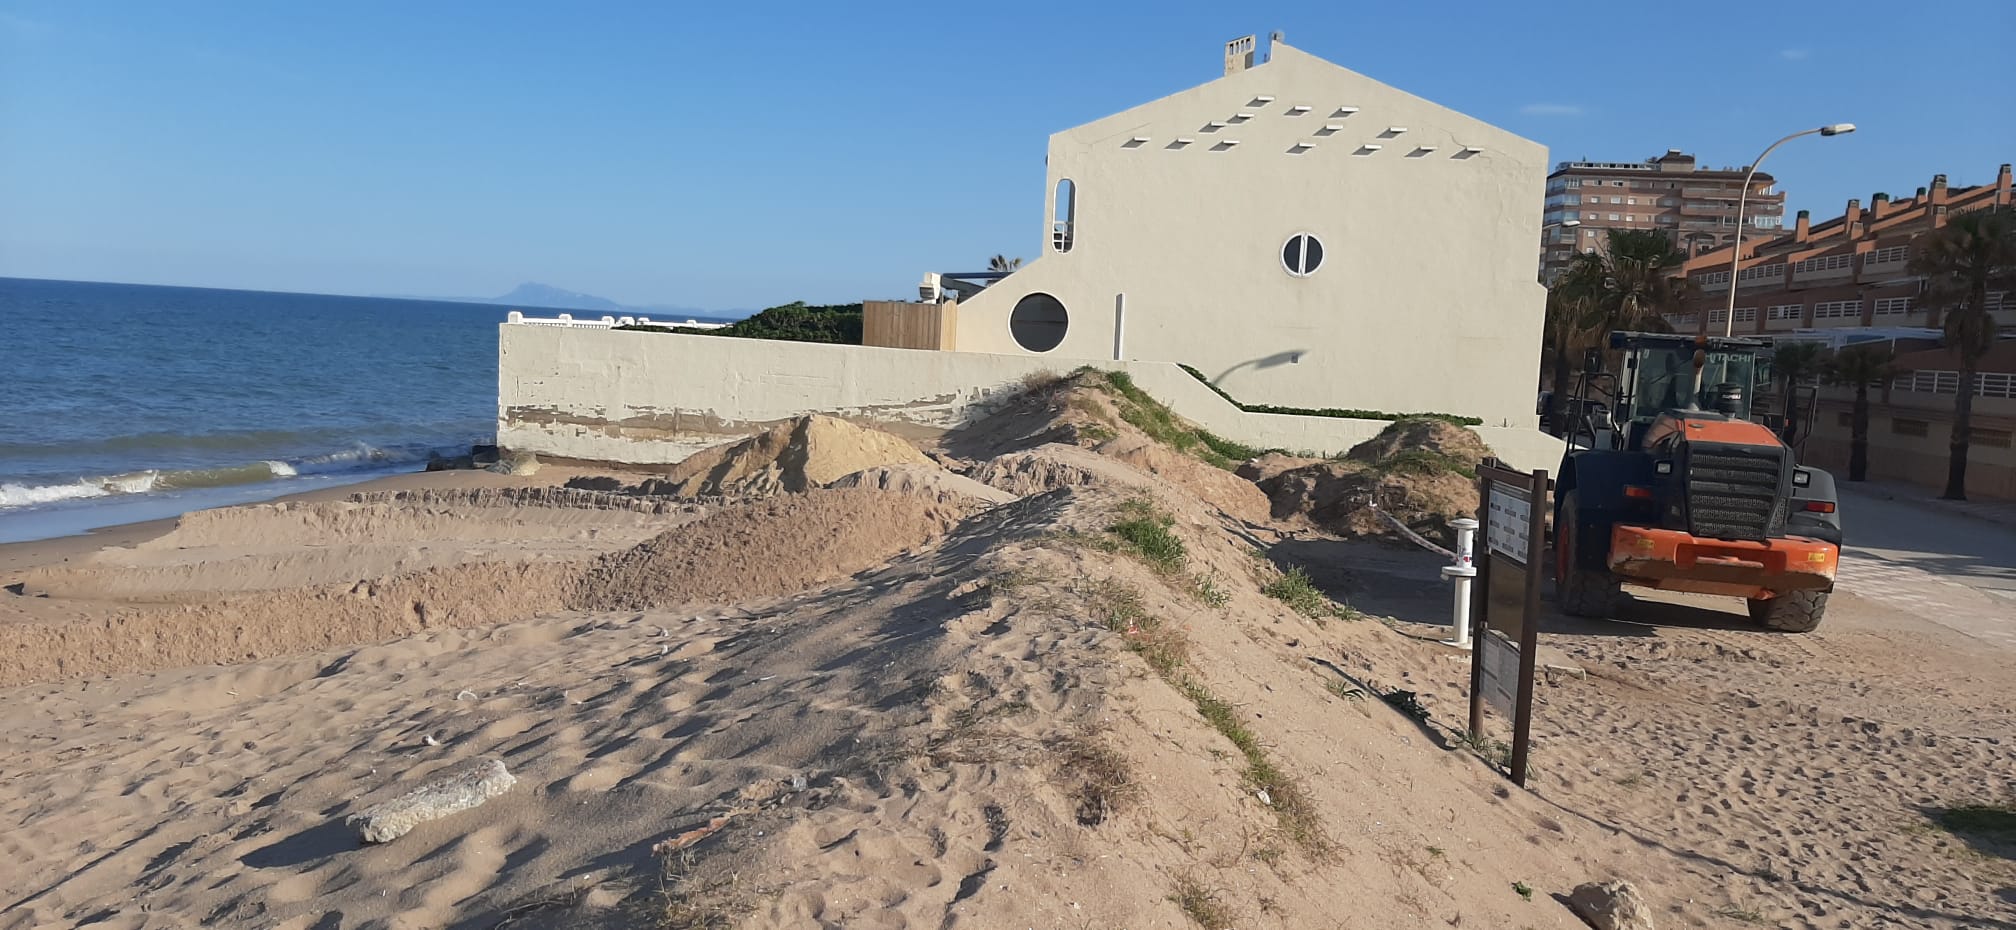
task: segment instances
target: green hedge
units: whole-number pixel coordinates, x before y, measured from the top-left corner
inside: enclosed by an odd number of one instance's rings
[[[1210,381],[1202,372],[1188,365],[1178,365],[1181,369],[1202,383],[1215,393],[1245,412],[1334,418],[1394,421],[1413,419],[1436,419],[1460,426],[1480,426],[1483,421],[1479,418],[1432,412],[1398,414],[1371,410],[1328,408],[1307,408],[1246,404],[1239,401]]]
[[[855,345],[862,344],[862,304],[830,305],[807,305],[801,301],[766,309],[745,319],[721,328],[709,329],[639,324],[615,327],[621,330],[656,332]]]

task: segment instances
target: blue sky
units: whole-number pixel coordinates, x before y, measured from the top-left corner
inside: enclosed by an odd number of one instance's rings
[[[1856,135],[1790,143],[1767,164],[1798,207],[1831,216],[1849,196],[1908,193],[1942,170],[1958,185],[1982,183],[2016,154],[2011,80],[1996,50],[2016,36],[2016,5],[2003,0],[1897,5],[1868,2],[1667,5],[1231,3],[1056,6],[935,4],[100,3],[0,1],[0,275],[367,294],[494,295],[528,279],[632,302],[718,309],[908,295],[922,271],[979,267],[990,254],[1038,255],[1046,135],[1216,77],[1224,40],[1279,29],[1297,47],[1547,144],[1553,159],[1637,160],[1680,146],[1715,166],[1743,164],[1779,134],[1828,122],[1857,122]],[[1068,27],[1047,15],[1076,8]]]

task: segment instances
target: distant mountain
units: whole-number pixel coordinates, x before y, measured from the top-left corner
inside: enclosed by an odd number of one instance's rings
[[[552,309],[600,313],[711,320],[734,320],[749,315],[749,311],[740,310],[718,311],[683,306],[659,304],[635,306],[625,305],[604,297],[572,291],[537,282],[524,282],[499,297],[408,297],[404,295],[388,295],[412,299],[502,305],[523,309]]]
[[[518,306],[575,310],[587,310],[614,313],[624,312],[626,307],[610,299],[572,291],[536,282],[521,283],[503,296],[479,301],[489,303],[518,305]]]

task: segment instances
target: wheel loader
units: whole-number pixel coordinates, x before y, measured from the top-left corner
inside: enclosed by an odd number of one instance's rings
[[[1745,598],[1752,618],[1770,630],[1809,632],[1820,623],[1835,579],[1842,533],[1833,478],[1825,471],[1799,465],[1791,448],[1751,416],[1756,387],[1768,363],[1768,345],[1757,340],[1616,331],[1608,344],[1621,358],[1621,371],[1604,372],[1601,350],[1591,349],[1568,412],[1569,447],[1558,472],[1553,520],[1558,600],[1563,610],[1577,616],[1608,616],[1619,602],[1621,585]]]

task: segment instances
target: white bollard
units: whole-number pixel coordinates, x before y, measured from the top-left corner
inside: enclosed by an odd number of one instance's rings
[[[1113,357],[1115,361],[1125,361],[1124,341],[1125,337],[1124,320],[1126,301],[1126,296],[1123,292],[1115,296],[1114,338]]]
[[[1470,605],[1473,580],[1476,574],[1474,563],[1474,535],[1480,524],[1475,519],[1461,518],[1450,523],[1456,534],[1455,563],[1442,569],[1442,575],[1454,582],[1452,627],[1454,637],[1444,643],[1463,649],[1471,649],[1470,620]]]

